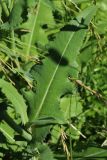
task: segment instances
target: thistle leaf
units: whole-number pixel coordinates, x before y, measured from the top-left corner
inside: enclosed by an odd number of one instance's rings
[[[71,75],[74,76],[78,75],[78,71],[77,70],[72,68],[71,66],[76,63],[76,59],[83,42],[87,28],[92,18],[96,11],[96,7],[92,6],[80,13],[75,22],[75,24],[76,24],[78,19],[78,25],[74,25],[73,24],[73,29],[71,25],[70,31],[64,29],[66,29],[67,28],[63,28],[64,31],[62,31],[58,34],[57,35],[53,42],[50,43],[49,50],[49,56],[48,56],[43,60],[43,64],[35,65],[32,70],[32,75],[37,82],[36,92],[34,96],[33,106],[31,106],[30,113],[29,117],[31,122],[43,117],[53,117],[59,121],[59,120],[64,121],[64,118],[62,113],[59,107],[60,97],[67,93],[72,93],[73,86],[67,77]],[[33,135],[34,139],[39,140],[41,141],[46,135],[49,131],[49,128],[43,127],[39,128],[35,127],[37,128],[33,128]]]

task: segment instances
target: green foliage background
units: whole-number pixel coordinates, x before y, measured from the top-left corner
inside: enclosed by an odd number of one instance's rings
[[[107,132],[107,89],[106,78],[107,74],[106,67],[107,56],[106,45],[107,35],[106,37],[107,25],[106,19],[107,9],[106,0],[0,0],[0,159],[21,160],[64,160],[83,160],[87,159],[102,160],[107,160],[107,138],[106,140]]]

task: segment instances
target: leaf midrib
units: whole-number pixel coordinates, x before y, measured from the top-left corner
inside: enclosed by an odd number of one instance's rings
[[[37,12],[34,22],[31,33],[28,45],[27,51],[26,55],[27,53],[27,57],[28,57],[30,52],[31,46],[32,41],[33,37],[34,30],[37,22],[38,15],[40,6],[40,1],[42,0],[39,0],[37,10]]]
[[[106,152],[105,151],[104,149],[103,151],[100,151],[99,153],[99,151],[95,153],[90,154],[86,156],[84,156],[84,158],[87,157],[86,158],[95,156],[99,155]]]
[[[1,132],[5,134],[5,136],[6,134],[8,138],[13,142],[15,142],[15,139],[14,141],[13,137],[10,136],[4,129],[0,127]]]
[[[45,92],[42,100],[35,115],[35,118],[38,117],[39,114],[41,110],[47,95],[53,81],[59,67],[61,61],[63,57],[70,42],[74,34],[75,33],[71,34],[66,45],[64,49],[61,57],[59,63],[58,63],[52,76],[49,83]]]

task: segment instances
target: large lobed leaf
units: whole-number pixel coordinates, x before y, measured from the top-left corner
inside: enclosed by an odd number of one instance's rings
[[[75,64],[76,58],[78,54],[84,39],[87,28],[89,23],[96,11],[96,7],[92,6],[80,13],[76,21],[73,21],[73,25],[70,26],[70,31],[69,31],[65,28],[61,29],[66,31],[61,31],[56,37],[53,42],[50,43],[50,45],[49,49],[50,53],[48,57],[47,57],[43,60],[43,64],[37,65],[32,69],[32,74],[37,83],[36,93],[32,98],[27,95],[28,98],[33,100],[33,105],[31,106],[30,113],[29,118],[30,116],[30,121],[34,121],[42,117],[53,117],[58,120],[62,120],[63,122],[63,115],[59,107],[60,97],[67,93],[71,93],[72,91],[72,86],[68,79],[68,76],[72,75],[73,76],[77,75],[77,71],[75,69],[73,70],[71,66]],[[34,137],[35,139],[39,141],[43,140],[44,137],[48,131],[48,128],[44,127],[38,128],[37,127],[33,129]],[[78,23],[76,22],[79,21]]]
[[[71,76],[76,76],[77,74],[77,70],[71,68],[75,64],[76,58],[78,54],[84,39],[88,26],[89,23],[96,11],[96,7],[92,6],[80,13],[76,20],[71,23],[73,23],[70,27],[69,31],[68,32],[67,27],[63,28],[61,32],[57,35],[53,42],[50,43],[50,47],[49,48],[50,54],[43,60],[43,64],[35,65],[32,70],[32,74],[34,78],[37,82],[36,93],[31,96],[31,94],[26,94],[26,96],[32,103],[30,102],[31,105],[29,118],[30,118],[31,123],[32,122],[42,117],[53,117],[58,120],[62,120],[63,122],[63,115],[59,107],[60,97],[67,93],[71,93],[72,91],[72,86],[68,79],[68,76],[73,75]],[[48,128],[44,127],[38,128],[37,127],[32,129],[34,135],[34,139],[38,140],[36,141],[41,141],[45,137],[48,132]]]

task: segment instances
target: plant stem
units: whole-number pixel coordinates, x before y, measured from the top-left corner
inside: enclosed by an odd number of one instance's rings
[[[11,48],[14,54],[15,54],[15,41],[14,34],[14,30],[12,28],[10,35],[11,33],[10,37],[11,35]]]
[[[70,114],[71,116],[71,99],[70,97],[70,101],[69,112],[69,140],[70,146],[69,150],[70,154],[70,160],[73,160],[72,153],[72,144],[71,131],[71,126],[70,128],[71,121],[70,116],[71,118]]]
[[[20,68],[20,65],[18,61],[18,57],[16,55],[16,49],[15,38],[14,29],[11,29],[10,34],[11,39],[10,46],[11,44],[11,49],[15,57],[15,62],[18,68]]]

